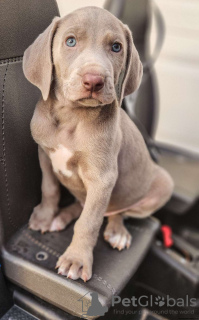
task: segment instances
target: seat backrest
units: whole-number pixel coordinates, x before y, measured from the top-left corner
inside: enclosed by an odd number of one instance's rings
[[[32,138],[30,132],[30,121],[37,101],[38,101],[40,94],[39,90],[28,82],[23,75],[22,66],[23,52],[34,40],[51,22],[54,16],[59,16],[59,11],[55,0],[0,0],[0,93],[1,115],[0,146],[0,237],[1,243],[8,240],[11,235],[21,226],[27,222],[33,207],[40,201],[40,187],[41,177],[37,153],[37,147]]]

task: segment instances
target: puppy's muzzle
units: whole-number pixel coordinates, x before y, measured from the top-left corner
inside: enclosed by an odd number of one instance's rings
[[[91,73],[87,73],[83,75],[82,80],[82,84],[87,91],[96,92],[100,91],[104,86],[104,78],[102,76],[95,74]]]

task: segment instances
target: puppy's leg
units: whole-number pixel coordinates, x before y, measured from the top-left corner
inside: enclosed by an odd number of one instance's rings
[[[121,250],[125,248],[129,248],[131,244],[132,238],[130,234],[124,225],[123,220],[124,219],[122,215],[120,214],[116,214],[118,215],[109,216],[108,219],[108,223],[105,229],[104,234],[104,239],[108,242],[109,242],[112,247]]]
[[[50,227],[50,231],[59,231],[65,229],[68,224],[75,219],[79,217],[83,208],[82,207],[79,202],[76,202],[71,205],[60,210],[59,214],[54,218]]]
[[[134,204],[131,208],[124,212],[124,216],[129,216],[139,218],[144,218],[152,214],[162,207],[170,198],[172,194],[174,185],[173,181],[169,174],[163,169],[162,168],[158,168],[157,174],[147,194],[141,200]]]
[[[39,146],[38,150],[40,165],[42,172],[42,187],[41,185],[42,193],[42,199],[40,204],[35,207],[29,221],[29,228],[35,230],[39,230],[43,233],[49,230],[54,217],[58,211],[58,204],[60,197],[60,192],[59,183],[56,177],[53,172],[50,160],[43,150]]]
[[[93,254],[93,250],[98,238],[99,230],[101,226],[103,221],[103,217],[109,202],[112,190],[115,183],[114,178],[118,176],[115,173],[112,177],[107,177],[103,183],[100,175],[97,180],[94,176],[95,181],[88,180],[87,196],[85,204],[82,213],[80,217],[77,221],[74,228],[74,235],[71,243],[63,255],[59,259],[56,267],[59,268],[58,273],[67,276],[67,277],[75,280],[80,278],[86,281],[90,279],[92,275]]]

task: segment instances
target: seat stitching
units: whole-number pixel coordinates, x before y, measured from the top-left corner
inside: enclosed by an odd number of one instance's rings
[[[0,65],[9,63],[13,62],[22,61],[23,60],[23,56],[19,56],[17,57],[9,58],[0,60]]]
[[[117,293],[116,292],[116,289],[111,285],[107,282],[109,281],[107,281],[101,277],[96,274],[93,274],[93,278],[99,281],[100,282],[109,289],[112,293],[113,294]]]
[[[8,218],[10,222],[14,228],[18,228],[14,222],[13,221],[11,217],[10,205],[9,192],[8,178],[6,162],[6,154],[5,135],[5,121],[4,117],[5,101],[5,92],[6,78],[8,70],[9,65],[9,61],[8,60],[4,76],[2,92],[2,131],[2,138],[3,150],[3,154],[2,161],[4,169],[5,186],[6,192],[6,198],[8,214]]]
[[[29,232],[25,231],[23,232],[26,237],[33,243],[39,247],[45,250],[54,256],[58,258],[61,256],[61,253],[57,252],[57,251],[52,249],[41,242],[37,240],[29,234],[27,233]]]

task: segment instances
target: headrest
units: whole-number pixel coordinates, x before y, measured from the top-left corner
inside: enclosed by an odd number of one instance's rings
[[[59,13],[56,1],[54,0],[7,0],[0,2],[0,60],[5,59],[22,56],[25,50],[35,39],[39,34],[43,32],[46,27],[50,24],[54,16],[59,16]]]

